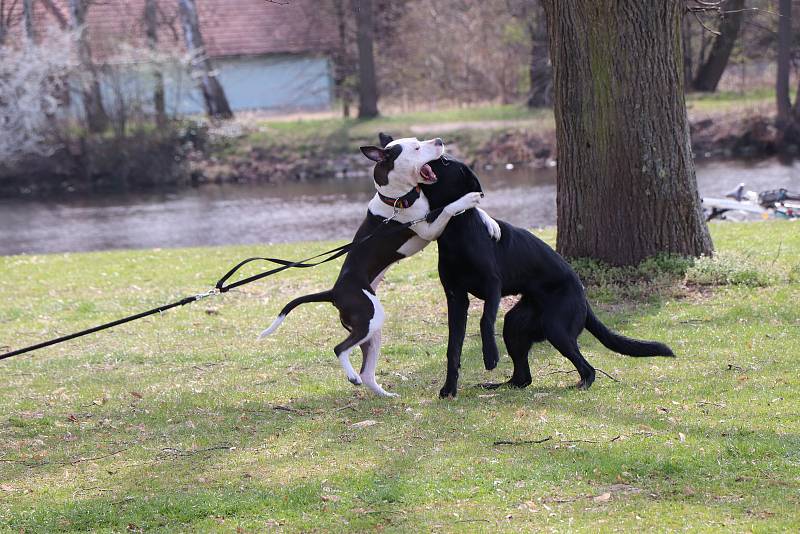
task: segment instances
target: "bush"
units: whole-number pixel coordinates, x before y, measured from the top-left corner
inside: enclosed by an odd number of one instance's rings
[[[75,60],[76,38],[71,32],[54,32],[45,36],[39,44],[0,48],[0,151],[0,195],[38,194],[62,191],[91,191],[101,189],[123,189],[155,185],[184,183],[191,180],[190,167],[186,164],[191,152],[203,149],[207,136],[207,127],[165,116],[156,118],[153,101],[155,72],[167,77],[181,76],[186,59],[174,54],[156,52],[121,43],[114,54],[101,65],[78,65]],[[82,108],[84,88],[95,82],[102,88],[102,102],[109,120],[105,131],[92,132]]]
[[[751,257],[722,252],[712,257],[691,258],[666,254],[659,255],[646,259],[636,267],[613,267],[593,259],[583,258],[571,260],[572,265],[585,285],[593,289],[599,295],[612,291],[615,295],[620,291],[633,298],[647,296],[653,293],[653,289],[675,287],[681,284],[707,286],[740,285],[752,287],[764,287],[774,285],[782,277],[776,270],[759,262]],[[800,279],[800,266],[795,266],[788,274],[789,280]]]
[[[590,258],[580,258],[571,260],[571,264],[586,285],[615,285],[622,286],[634,283],[670,283],[682,278],[692,264],[692,258],[668,254],[660,254],[645,260],[636,267],[615,267]]]
[[[0,142],[0,162],[11,167],[22,159],[33,155],[46,156],[52,151],[51,133],[54,119],[68,94],[68,77],[76,71],[73,59],[74,38],[69,32],[51,32],[44,40],[42,45],[34,46],[27,44],[17,48],[6,46],[0,48]]]
[[[736,255],[728,253],[719,253],[712,257],[699,257],[686,272],[685,280],[687,284],[708,285],[741,285],[755,287],[761,287],[773,285],[777,278],[776,274],[749,257]]]

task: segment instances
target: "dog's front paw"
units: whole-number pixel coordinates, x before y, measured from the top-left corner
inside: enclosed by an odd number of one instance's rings
[[[457,385],[453,384],[446,384],[440,389],[439,396],[441,398],[455,398],[457,395]]]
[[[492,239],[496,241],[500,241],[502,235],[500,227],[498,223],[494,219],[489,218],[489,219],[484,221],[488,231]]]
[[[500,241],[502,234],[501,229],[498,223],[490,216],[485,211],[480,208],[476,208],[491,238],[496,241]]]
[[[478,192],[471,192],[445,207],[445,210],[452,216],[469,209],[477,207],[480,202],[482,194]]]
[[[492,370],[496,368],[499,362],[499,353],[496,347],[488,347],[484,349],[483,356],[486,371],[487,370]]]

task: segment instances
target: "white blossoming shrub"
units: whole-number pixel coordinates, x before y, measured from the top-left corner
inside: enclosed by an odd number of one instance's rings
[[[64,100],[67,94],[67,81],[76,66],[73,60],[74,40],[70,32],[51,32],[38,46],[24,43],[19,46],[0,46],[0,165],[10,166],[28,155],[45,155],[53,150],[53,142],[48,135],[57,116],[65,111]]]

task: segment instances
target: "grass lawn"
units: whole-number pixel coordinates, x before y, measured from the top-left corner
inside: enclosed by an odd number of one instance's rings
[[[611,353],[587,334],[580,338],[589,361],[618,379],[618,383],[601,375],[589,392],[567,388],[578,379],[567,360],[542,343],[532,351],[533,384],[525,390],[484,391],[475,384],[509,377],[511,364],[505,355],[494,373],[483,371],[477,329],[478,305],[473,302],[459,398],[439,401],[447,333],[445,303],[435,270],[435,246],[393,268],[380,292],[388,315],[378,379],[400,399],[378,399],[346,382],[331,349],[345,334],[329,304],[307,305],[296,310],[273,337],[259,344],[254,339],[289,298],[331,286],[340,263],[281,275],[222,296],[46,350],[0,362],[0,529],[14,532],[97,531],[416,531],[475,532],[656,530],[799,531],[800,507],[800,225],[783,222],[712,225],[720,261],[699,263],[682,275],[669,261],[626,272],[581,264],[595,308],[606,322],[628,335],[665,341],[675,349],[678,359],[633,359]],[[112,319],[201,291],[241,257],[265,254],[297,259],[328,248],[329,242],[292,245],[0,257],[0,344],[17,347]],[[542,233],[552,243],[553,230]]]
[[[556,129],[552,109],[530,109],[522,105],[486,105],[390,114],[369,120],[347,119],[336,117],[316,117],[291,119],[279,118],[249,121],[250,132],[244,139],[230,145],[223,152],[247,151],[251,147],[272,148],[289,147],[293,150],[316,149],[324,153],[350,153],[362,145],[376,143],[375,132],[383,131],[401,135],[412,135],[422,138],[442,135],[468,149],[478,146],[496,132],[514,128],[542,132]],[[699,93],[687,95],[687,104],[691,115],[723,115],[731,112],[757,109],[763,112],[774,104],[774,89],[761,89],[745,93],[725,92],[706,94]]]

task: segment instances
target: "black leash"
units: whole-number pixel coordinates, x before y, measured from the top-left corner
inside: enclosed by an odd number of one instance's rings
[[[232,289],[264,278],[290,268],[311,268],[335,260],[379,234],[386,224],[393,220],[394,216],[385,219],[381,225],[369,234],[357,240],[305,259],[297,261],[289,261],[278,258],[260,257],[247,258],[233,267],[216,283],[214,288],[206,292],[186,297],[182,299],[153,309],[74,333],[9,352],[0,355],[0,360],[40,349],[133,321],[177,307],[183,306],[214,295],[224,293]],[[279,267],[224,285],[228,280],[245,265],[254,261],[265,261],[281,265]],[[387,236],[409,228],[426,219],[422,218],[401,224],[381,234]],[[428,214],[428,218],[432,217],[440,209]],[[311,261],[325,257],[319,261]]]

